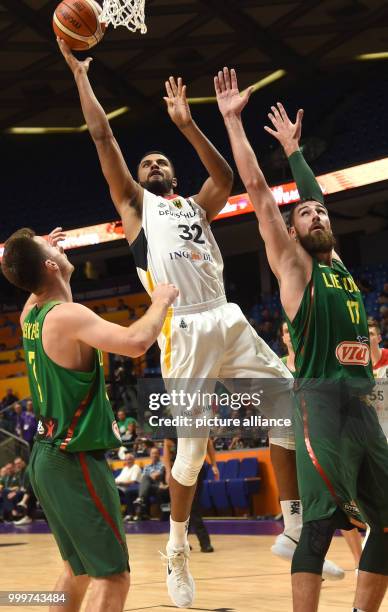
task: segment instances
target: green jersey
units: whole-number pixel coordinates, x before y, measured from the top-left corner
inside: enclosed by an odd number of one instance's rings
[[[42,340],[42,331],[45,318],[48,312],[61,302],[52,301],[40,308],[36,306],[29,312],[23,324],[23,340],[30,388],[35,412],[38,419],[37,439],[59,446],[61,450],[75,452],[117,448],[121,442],[120,436],[111,406],[106,394],[102,355],[100,351],[95,350],[95,359],[92,371],[84,372],[67,369],[53,362],[44,351]]]
[[[369,336],[366,313],[360,291],[349,272],[340,261],[334,259],[330,267],[313,259],[313,267],[311,279],[305,290],[298,312],[292,322],[286,317],[295,355],[296,376],[302,379],[307,378],[339,380],[349,380],[373,381],[373,377],[370,356]]]

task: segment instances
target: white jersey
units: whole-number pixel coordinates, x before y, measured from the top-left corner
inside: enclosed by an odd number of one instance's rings
[[[221,254],[206,217],[206,212],[191,198],[186,199],[176,195],[167,197],[157,196],[144,189],[142,229],[131,247],[139,277],[146,291],[150,294],[157,283],[173,283],[179,290],[179,295],[173,305],[175,311],[199,305],[212,304],[216,300],[225,300],[225,293],[223,281],[223,263]]]

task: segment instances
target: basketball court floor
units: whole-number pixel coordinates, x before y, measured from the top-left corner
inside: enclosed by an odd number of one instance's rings
[[[208,524],[215,552],[209,554],[201,553],[195,535],[189,536],[192,545],[191,568],[196,580],[197,593],[194,605],[191,609],[200,612],[288,612],[292,611],[289,565],[273,556],[269,550],[275,536],[282,529],[279,523],[267,521],[210,521]],[[53,538],[44,522],[38,521],[29,526],[16,528],[11,525],[0,525],[0,590],[51,590],[61,569],[61,559]],[[170,602],[166,591],[164,571],[158,551],[165,551],[167,523],[152,521],[139,524],[126,525],[128,547],[130,552],[132,582],[125,608],[126,612],[165,612],[176,609]],[[355,580],[352,556],[342,537],[335,537],[328,557],[346,570],[345,580],[335,582],[323,582],[320,612],[351,611]],[[46,609],[38,606],[23,606],[23,611],[33,611]],[[388,599],[381,608],[381,612],[388,612]]]

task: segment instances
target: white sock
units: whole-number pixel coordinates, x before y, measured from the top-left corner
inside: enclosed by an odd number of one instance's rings
[[[283,516],[284,524],[284,533],[288,536],[294,540],[299,541],[300,535],[302,528],[302,505],[300,500],[285,500],[280,502]]]
[[[169,544],[174,548],[181,548],[185,546],[188,542],[187,536],[188,532],[189,520],[190,516],[185,522],[180,522],[174,521],[170,516],[170,531]]]

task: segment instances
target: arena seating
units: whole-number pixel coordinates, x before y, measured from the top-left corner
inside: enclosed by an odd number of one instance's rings
[[[210,465],[207,465],[204,483],[201,495],[201,503],[205,511],[215,510],[218,515],[234,513],[235,515],[239,509],[249,510],[251,505],[251,496],[259,491],[260,485],[260,467],[257,458],[253,457],[247,457],[241,460],[233,459],[217,462],[220,474],[220,480],[215,482],[213,472]]]

